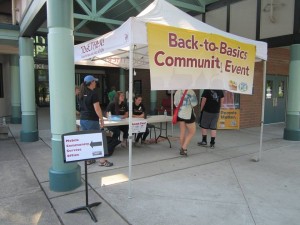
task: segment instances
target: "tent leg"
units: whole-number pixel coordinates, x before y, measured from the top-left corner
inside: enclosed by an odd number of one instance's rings
[[[129,153],[128,178],[128,197],[129,199],[132,198],[132,174],[132,104],[133,100],[132,96],[133,88],[133,56],[134,46],[132,45],[130,45],[129,60]]]
[[[256,162],[257,162],[261,160],[262,150],[263,133],[264,125],[264,118],[265,102],[265,97],[266,81],[266,61],[264,61],[263,64],[263,85],[262,102],[262,108],[261,119],[261,123],[260,140],[260,145],[258,155],[252,160]]]
[[[173,108],[174,102],[173,98],[174,94],[173,96],[174,93],[172,89],[171,91],[171,115],[173,118],[173,112],[174,112]],[[171,124],[171,128],[172,126],[171,133],[172,138],[174,136],[173,131],[174,133],[174,126],[172,122]]]

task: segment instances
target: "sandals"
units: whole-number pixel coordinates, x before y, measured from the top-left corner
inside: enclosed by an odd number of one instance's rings
[[[109,167],[113,166],[113,163],[108,161],[108,160],[103,161],[105,162],[99,162],[99,166]]]
[[[181,148],[180,151],[180,155],[185,156],[187,156],[187,149],[185,149]]]

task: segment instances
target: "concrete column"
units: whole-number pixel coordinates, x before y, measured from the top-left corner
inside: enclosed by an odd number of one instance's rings
[[[11,116],[10,123],[15,124],[21,124],[21,117],[22,119],[21,112],[21,102],[20,87],[19,60],[19,56],[17,55],[11,55],[10,58],[10,63],[11,83]]]
[[[120,71],[120,83],[119,90],[125,93],[126,92],[125,83],[125,72],[123,68],[121,68]]]
[[[300,44],[295,44],[290,47],[290,53],[291,57],[290,58],[289,75],[288,96],[287,110],[286,121],[286,127],[284,130],[284,139],[288,140],[299,141],[300,139],[300,100],[299,102],[300,96],[300,91],[299,87],[300,83]]]
[[[62,140],[61,135],[65,133],[76,131],[75,100],[75,76],[74,55],[73,16],[73,0],[52,0],[47,2],[48,42],[49,85],[50,87],[50,112],[52,140],[52,165],[49,171],[50,190],[60,192],[73,190],[81,185],[81,167],[76,163],[64,163],[63,157]]]
[[[150,96],[150,111],[151,115],[153,115],[157,114],[157,91],[151,91]]]
[[[34,71],[33,48],[33,39],[25,37],[20,37],[19,40],[20,65],[20,80],[21,100],[22,122],[22,129],[20,135],[20,140],[24,142],[29,142],[38,141],[39,138],[37,126],[37,120],[35,98],[35,86]]]

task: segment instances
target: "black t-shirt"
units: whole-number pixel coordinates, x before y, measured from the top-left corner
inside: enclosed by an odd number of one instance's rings
[[[80,112],[80,101],[79,96],[75,96],[75,102],[76,106],[75,104],[76,110],[76,111]]]
[[[143,104],[141,102],[137,107],[137,105],[133,103],[133,113],[132,111],[133,115],[140,115],[144,113],[145,113],[145,108]]]
[[[97,92],[93,90],[87,89],[86,93],[84,94],[83,99],[80,99],[80,119],[83,120],[89,120],[98,121],[99,119],[99,118],[94,108],[94,103],[96,103],[100,104],[99,99]]]
[[[202,97],[204,97],[206,98],[206,102],[204,106],[203,111],[205,111],[211,113],[218,113],[220,112],[221,102],[221,98],[224,98],[224,95],[222,90],[204,90]]]
[[[120,104],[119,105],[119,113],[116,112],[115,102],[111,102],[108,106],[107,105],[106,112],[111,112],[111,115],[125,115],[126,112],[128,112],[128,108],[127,104],[123,102]]]

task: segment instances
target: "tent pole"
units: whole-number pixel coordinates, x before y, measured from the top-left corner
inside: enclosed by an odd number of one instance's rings
[[[173,90],[171,90],[171,115],[173,118],[173,104],[174,106],[173,101],[174,103],[173,96]],[[174,126],[172,122],[171,124],[172,129],[171,132],[172,130],[171,134],[172,138],[174,136],[173,133]]]
[[[262,107],[261,120],[261,124],[260,141],[260,146],[258,155],[256,159],[253,160],[257,162],[261,160],[262,148],[263,135],[264,123],[264,119],[265,103],[265,97],[266,81],[266,60],[264,60],[263,63],[263,85],[262,102]]]
[[[129,168],[128,175],[128,185],[129,183],[128,190],[128,198],[132,198],[131,191],[132,172],[132,104],[133,98],[132,94],[133,90],[133,47],[134,47],[131,43],[130,47],[129,56],[129,107],[129,139],[128,137],[129,145],[129,163],[128,170]]]

